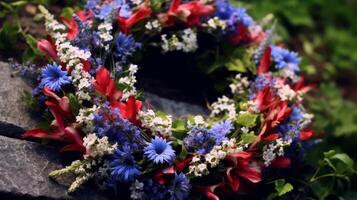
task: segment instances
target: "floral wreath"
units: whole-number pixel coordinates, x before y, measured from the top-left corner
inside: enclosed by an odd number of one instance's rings
[[[313,116],[306,112],[302,104],[304,94],[313,86],[304,84],[304,79],[299,76],[299,65],[300,59],[296,53],[272,44],[274,28],[264,31],[262,25],[256,22],[247,14],[245,9],[232,6],[225,0],[173,0],[169,1],[153,0],[88,0],[84,10],[76,12],[71,19],[61,18],[62,23],[58,21],[43,7],[39,7],[45,22],[49,37],[38,41],[38,48],[46,57],[49,63],[38,71],[38,85],[33,91],[33,96],[37,101],[38,108],[52,115],[43,118],[50,119],[48,128],[33,129],[26,132],[23,137],[55,140],[65,144],[60,151],[75,151],[80,153],[81,157],[68,166],[50,173],[50,177],[54,178],[69,173],[75,174],[75,179],[69,188],[69,192],[74,192],[84,183],[89,180],[94,180],[102,186],[123,191],[132,199],[190,199],[201,197],[215,200],[230,195],[251,194],[257,184],[264,180],[263,171],[276,168],[286,168],[301,157],[296,156],[314,136],[313,131],[308,128]],[[135,89],[137,67],[132,60],[135,53],[149,44],[161,49],[162,54],[175,51],[194,53],[198,48],[199,32],[215,36],[219,41],[243,52],[235,66],[244,65],[244,69],[236,69],[239,73],[232,79],[230,84],[231,94],[220,98],[210,106],[211,112],[207,117],[199,115],[176,119],[166,113],[153,111],[149,104],[144,104],[142,95]],[[151,36],[158,36],[156,40],[148,41]]]

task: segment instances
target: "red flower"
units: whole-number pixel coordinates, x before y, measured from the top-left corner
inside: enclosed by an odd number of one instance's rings
[[[222,180],[219,184],[208,186],[197,186],[195,187],[197,191],[204,195],[210,200],[219,200],[219,198],[216,194],[215,196],[215,190],[220,187],[224,187],[225,185],[224,179],[222,179]]]
[[[231,40],[233,44],[240,44],[242,42],[248,42],[252,40],[250,33],[250,32],[247,27],[246,27],[243,25],[238,25],[236,28],[236,33],[230,36],[230,40]]]
[[[300,140],[305,141],[311,139],[315,134],[316,133],[312,130],[308,129],[305,129],[301,131],[299,137]]]
[[[77,36],[78,32],[78,25],[73,16],[69,19],[65,18],[66,17],[61,17],[61,18],[63,22],[67,27],[68,28],[67,39],[70,40],[74,39]],[[89,19],[92,15],[92,13],[87,14],[83,11],[79,11],[75,13],[77,14],[76,15],[81,21],[85,21]]]
[[[37,42],[37,47],[47,58],[51,58],[55,60],[59,59],[58,58],[56,47],[51,37],[47,38],[49,39],[42,39]]]
[[[267,72],[272,63],[271,58],[271,48],[270,46],[266,48],[264,52],[263,56],[257,69],[257,74],[261,74]]]
[[[114,104],[119,101],[120,101],[122,94],[122,92],[121,91],[116,89],[115,86],[115,81],[112,79],[111,79],[109,71],[104,67],[102,67],[97,71],[96,76],[96,81],[94,84],[96,91],[97,91],[103,96],[107,97],[112,104]]]
[[[277,158],[273,160],[270,166],[273,168],[286,168],[290,166],[291,162],[290,158],[286,157],[277,157]]]
[[[310,90],[316,86],[316,84],[305,85],[305,78],[303,77],[301,77],[299,81],[295,84],[292,87],[292,88],[295,92],[304,93],[308,92]]]
[[[121,117],[128,120],[134,124],[139,126],[140,122],[138,119],[138,113],[142,108],[142,102],[138,100],[134,99],[136,98],[132,96],[130,97],[129,97],[126,103],[120,102],[119,104],[115,105],[112,106],[117,107],[120,109]]]
[[[166,26],[171,26],[175,23],[175,19],[179,19],[184,22],[189,26],[193,26],[198,25],[200,24],[200,20],[202,17],[211,15],[214,11],[214,7],[210,5],[206,5],[203,3],[199,1],[192,1],[188,3],[182,4],[181,5],[181,0],[173,0],[167,13],[163,13],[158,16],[161,22]]]
[[[238,191],[239,188],[241,183],[241,179],[247,180],[248,181],[252,183],[257,183],[261,181],[262,180],[262,176],[259,168],[251,165],[251,163],[252,153],[246,152],[240,152],[238,153],[231,154],[226,157],[226,158],[230,163],[231,167],[227,168],[226,175],[227,180],[230,187],[233,191]]]
[[[150,16],[152,12],[151,8],[146,6],[147,5],[143,5],[139,7],[139,9],[128,18],[126,18],[118,16],[117,19],[117,20],[120,30],[127,34],[129,33],[132,26],[133,26],[140,21]]]
[[[73,124],[74,118],[70,110],[69,105],[69,101],[67,97],[59,97],[49,89],[45,87],[44,94],[49,97],[53,97],[51,99],[45,102],[45,103],[54,117],[55,118],[52,123],[50,130],[40,129],[33,129],[25,132],[23,135],[24,138],[28,138],[32,137],[33,138],[48,139],[55,140],[63,142],[70,143],[62,148],[61,151],[78,151],[83,154],[87,151],[83,145],[82,138],[79,131],[75,129]]]

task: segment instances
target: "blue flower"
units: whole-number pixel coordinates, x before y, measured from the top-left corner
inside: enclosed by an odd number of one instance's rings
[[[234,31],[237,25],[242,25],[246,27],[247,27],[251,26],[254,22],[254,20],[247,14],[246,9],[242,8],[236,8],[230,5],[228,1],[226,0],[217,0],[216,3],[216,13],[215,15],[222,20],[225,20],[232,31]]]
[[[171,195],[170,200],[183,200],[187,198],[188,197],[191,186],[188,178],[182,173],[179,174],[175,173],[175,178],[173,182],[171,187],[169,189],[170,197]]]
[[[297,53],[295,52],[289,51],[283,48],[276,46],[272,46],[272,50],[271,54],[272,58],[276,65],[274,66],[278,69],[282,69],[286,67],[288,67],[295,72],[297,72],[301,69],[299,69],[300,58],[299,58]]]
[[[233,129],[233,125],[232,125],[231,121],[227,120],[222,122],[214,124],[211,128],[210,131],[212,133],[216,140],[216,145],[217,145],[221,144],[224,140],[228,140],[227,139],[226,135]]]
[[[49,64],[42,70],[41,81],[41,85],[45,87],[47,87],[54,91],[59,91],[61,88],[63,86],[71,83],[71,81],[69,77],[66,75],[68,75],[66,71],[62,71],[60,66],[56,64]]]
[[[167,162],[167,163],[171,163],[175,158],[175,152],[172,148],[169,141],[168,143],[165,139],[159,137],[155,137],[155,139],[152,139],[150,144],[144,149],[145,153],[146,156],[152,161],[156,164]]]
[[[105,19],[111,16],[112,11],[113,13],[113,9],[112,5],[106,4],[108,5],[103,5],[99,10],[97,14],[95,14],[95,17],[99,19]]]
[[[135,160],[133,154],[132,156],[133,150],[128,146],[126,145],[121,148],[123,149],[118,149],[115,153],[113,157],[113,159],[110,164],[111,168],[111,175],[114,180],[116,180],[120,182],[127,182],[131,181],[135,178],[141,174],[139,167]]]
[[[183,139],[184,144],[188,151],[197,153],[202,155],[206,154],[211,151],[213,147],[216,143],[216,139],[214,135],[208,130],[205,127],[201,126],[191,126],[187,136]]]
[[[140,148],[142,148],[145,143],[144,139],[143,139],[141,130],[136,126],[127,120],[122,118],[121,117],[119,109],[111,109],[109,103],[110,102],[102,103],[102,107],[94,114],[94,119],[93,119],[95,127],[95,131],[99,137],[107,136],[111,144],[119,143],[118,144],[129,146],[133,150]],[[108,116],[112,116],[109,119]]]
[[[126,62],[127,58],[133,54],[136,50],[136,49],[141,48],[141,44],[136,42],[132,36],[130,35],[128,35],[128,36],[122,33],[119,33],[116,38],[115,52],[115,56],[122,62]]]

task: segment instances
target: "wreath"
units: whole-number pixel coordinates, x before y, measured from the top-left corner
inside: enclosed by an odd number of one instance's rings
[[[43,119],[49,122],[46,128],[33,129],[24,133],[24,137],[59,141],[62,146],[60,152],[73,151],[79,153],[78,159],[64,168],[53,171],[48,175],[53,178],[68,174],[74,174],[75,178],[68,191],[72,193],[89,180],[93,180],[101,186],[119,191],[132,199],[186,199],[205,198],[214,200],[254,194],[256,187],[264,181],[276,180],[268,172],[275,169],[288,168],[302,160],[301,154],[314,140],[314,133],[309,127],[313,116],[306,111],[303,105],[303,95],[314,86],[305,84],[299,68],[300,59],[297,53],[287,50],[281,45],[273,45],[274,25],[255,22],[244,9],[232,6],[225,0],[170,0],[134,0],[130,1],[110,0],[88,0],[84,10],[78,11],[70,18],[61,17],[61,23],[43,7],[39,6],[49,37],[37,42],[38,49],[46,56],[48,64],[37,71],[38,83],[32,94],[38,109],[45,113]],[[209,106],[211,114],[175,118],[163,112],[155,111],[135,87],[139,56],[147,47],[159,49],[161,56],[180,51],[185,55],[197,55],[197,62],[213,64],[217,67],[225,66],[229,69],[230,93],[221,97]],[[222,51],[211,51],[202,38],[209,42]]]

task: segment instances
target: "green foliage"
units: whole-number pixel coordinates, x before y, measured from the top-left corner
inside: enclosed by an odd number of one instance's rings
[[[244,113],[239,115],[236,121],[237,123],[238,124],[248,128],[254,127],[256,124],[256,120],[257,122],[258,115],[250,113]]]
[[[316,171],[310,180],[313,192],[321,199],[325,199],[332,195],[339,196],[345,192],[346,188],[350,188],[350,176],[356,173],[354,169],[354,163],[352,159],[348,155],[344,153],[339,153],[334,150],[329,151],[324,153],[324,157],[323,160],[319,161],[318,167]]]
[[[282,196],[290,192],[294,189],[293,185],[289,183],[286,183],[284,179],[280,179],[275,181],[274,180],[275,188],[276,192],[272,193],[268,196],[267,200],[272,200]]]

